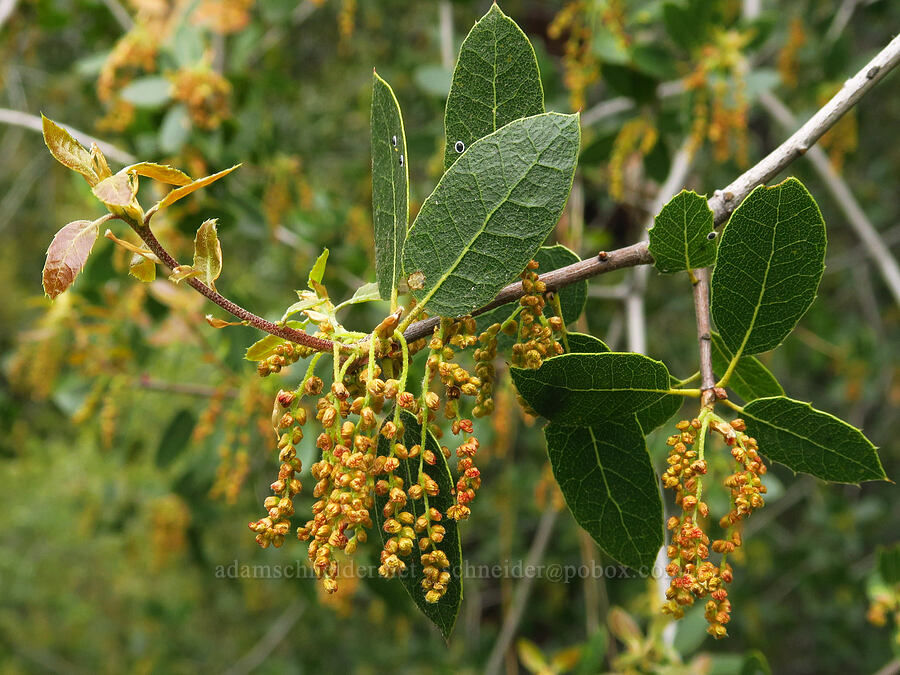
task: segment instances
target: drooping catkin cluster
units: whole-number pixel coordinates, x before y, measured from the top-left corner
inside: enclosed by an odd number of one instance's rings
[[[365,342],[347,358],[335,353],[334,381],[324,396],[325,383],[312,372],[322,353],[315,356],[298,390],[278,392],[272,422],[278,436],[280,470],[272,487],[274,494],[265,501],[267,516],[250,524],[261,546],[280,546],[290,525],[294,497],[299,490],[297,444],[302,440],[306,414],[299,401],[305,396],[317,396],[315,422],[322,428],[315,441],[322,457],[310,467],[315,482],[312,518],[296,530],[298,538],[309,543],[309,560],[328,592],[337,590],[338,554],[352,555],[377,518],[385,533],[379,571],[384,576],[394,576],[405,571],[413,554],[419,556],[423,576],[422,584],[427,602],[437,602],[448,589],[450,560],[440,546],[447,532],[442,519],[468,519],[471,503],[481,485],[481,474],[474,461],[479,446],[472,421],[461,417],[461,398],[475,398],[475,408],[492,409],[491,389],[484,390],[485,382],[492,382],[498,323],[479,337],[472,317],[441,320],[431,339],[407,346],[397,329],[399,313],[388,317],[373,332],[373,342]],[[434,443],[444,435],[436,416],[441,407],[453,436],[459,436],[456,449],[458,477],[448,496],[428,468],[451,458],[451,448]],[[417,397],[408,389],[409,353],[427,346],[429,350],[421,392]],[[258,367],[262,377],[277,371],[297,360],[297,346],[286,343]],[[457,351],[477,345],[482,345],[476,360],[476,376],[454,361]],[[415,416],[422,433],[412,438],[403,424],[403,412]],[[366,347],[370,351],[360,367],[351,367],[364,356]],[[381,412],[392,403],[391,411],[380,421]]]
[[[760,482],[767,469],[759,456],[755,439],[746,435],[744,420],[737,419],[729,423],[714,416],[705,426],[697,419],[680,421],[676,426],[678,433],[667,439],[670,449],[667,461],[669,465],[662,478],[665,487],[675,490],[675,501],[682,511],[681,515],[669,517],[667,528],[673,533],[667,551],[670,562],[665,571],[672,579],[662,611],[680,619],[684,614],[684,607],[692,605],[696,599],[706,598],[705,616],[709,624],[708,632],[718,639],[727,635],[726,625],[730,619],[731,605],[725,585],[733,580],[733,571],[726,557],[743,543],[737,525],[753,511],[763,505],[762,495],[767,490]],[[709,515],[709,505],[702,500],[703,479],[708,467],[701,450],[693,449],[698,435],[706,432],[707,428],[722,436],[739,467],[723,481],[731,495],[731,509],[719,522],[725,535],[711,543],[703,522]],[[718,565],[708,560],[711,550],[722,555]]]
[[[539,265],[532,259],[521,276],[524,295],[519,301],[520,307],[518,325],[512,317],[504,323],[504,330],[511,332],[517,328],[517,343],[513,345],[511,362],[516,366],[531,369],[540,368],[544,359],[562,354],[564,350],[561,344],[556,340],[556,335],[563,330],[563,319],[557,315],[547,319],[543,314],[546,303],[545,295],[547,291],[546,284],[540,280],[536,271]]]

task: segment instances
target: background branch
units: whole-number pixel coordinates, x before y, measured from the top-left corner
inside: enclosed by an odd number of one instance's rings
[[[755,187],[766,183],[799,157],[806,153],[822,135],[826,132],[894,67],[900,62],[900,35],[898,35],[856,74],[845,82],[841,90],[820,109],[797,131],[767,156],[724,189],[716,191],[709,201],[717,225],[723,223],[740,203]]]
[[[526,575],[518,583],[508,612],[504,617],[502,627],[488,659],[484,672],[489,675],[496,675],[500,669],[504,655],[511,644],[523,616],[535,577]],[[542,515],[536,532],[528,552],[524,569],[532,569],[541,563],[552,533],[559,512],[550,500]]]
[[[132,164],[137,161],[135,157],[125,151],[65,124],[59,124],[80,142],[88,147],[95,142],[101,150],[107,157],[123,164]],[[43,129],[40,117],[23,112],[4,108],[0,108],[0,123],[21,127],[42,133]]]
[[[824,150],[819,147],[812,147],[807,155],[813,166],[864,246],[868,254],[875,262],[885,283],[888,287],[898,305],[900,305],[900,267],[889,248],[854,197],[847,184],[833,166]],[[784,103],[773,94],[766,92],[760,96],[760,103],[776,121],[787,129],[797,126],[796,119]]]

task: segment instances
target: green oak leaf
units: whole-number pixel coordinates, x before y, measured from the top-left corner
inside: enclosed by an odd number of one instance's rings
[[[815,299],[818,285],[823,272],[826,243],[825,224],[817,204],[801,182],[793,177],[773,187],[758,186],[736,209],[722,233],[711,283],[711,312],[717,328],[729,350],[738,357],[763,352],[778,346],[791,331]]]
[[[165,468],[172,464],[177,457],[190,447],[191,436],[197,421],[195,416],[189,409],[182,409],[174,415],[162,433],[156,450],[155,461],[158,468]]]
[[[474,26],[462,44],[454,73],[445,111],[446,142],[443,168],[448,169],[472,144],[516,119],[544,113],[543,91],[535,53],[529,40],[513,20],[506,16],[494,3],[488,12]]]
[[[457,521],[444,517],[440,523],[447,529],[444,538],[438,546],[446,555],[450,564],[447,570],[451,575],[446,592],[437,603],[427,603],[421,582],[424,577],[418,547],[410,555],[402,558],[408,568],[399,576],[399,580],[422,613],[439,629],[445,640],[449,639],[454,627],[462,599],[462,581],[460,575],[462,567],[461,547]],[[437,461],[433,466],[421,461],[421,455],[414,459],[399,460],[400,464],[394,475],[403,479],[405,488],[417,484],[421,470],[439,484],[440,491],[437,496],[428,498],[428,506],[446,514],[448,508],[456,502],[453,493],[454,485],[448,465],[434,436],[428,431],[424,449],[432,449]],[[421,443],[421,426],[410,413],[401,410],[401,420],[404,426],[404,437],[398,440],[409,448]],[[382,529],[385,521],[383,510],[389,496],[376,494],[374,511],[376,525],[384,543],[391,536]],[[417,518],[425,513],[425,500],[408,499],[406,508]],[[390,455],[392,441],[379,434],[378,443],[378,455]]]
[[[403,265],[413,297],[433,315],[460,317],[491,301],[502,288],[516,278],[535,255],[559,219],[571,188],[580,140],[578,115],[546,113],[514,121],[473,144],[443,176],[434,191],[425,201],[407,237],[403,253]]]
[[[657,402],[669,392],[670,375],[664,363],[636,353],[607,352],[588,354],[566,354],[545,360],[539,369],[533,370],[511,367],[510,372],[518,392],[533,410],[549,420],[570,425],[584,425],[593,423],[599,418],[617,418],[630,415]]]
[[[600,339],[588,334],[573,332],[567,333],[568,353],[602,353],[611,351],[609,347]]]
[[[408,228],[409,215],[408,158],[404,127],[400,107],[392,89],[378,74],[373,72],[373,94],[371,114],[372,188],[373,216],[375,239],[376,275],[380,297],[385,300],[395,299],[397,286],[401,275],[402,249]]]
[[[807,473],[827,481],[855,484],[866,480],[885,480],[886,476],[875,447],[858,429],[827,413],[815,409],[809,404],[782,396],[755,399],[745,405],[741,415],[747,423],[747,433],[757,439],[761,453],[797,472]]]
[[[684,395],[671,394],[662,397],[654,403],[647,407],[640,410],[636,413],[636,417],[644,433],[648,434],[668,421],[681,409],[685,399]],[[670,376],[670,387],[675,388],[679,383],[679,379]]]
[[[316,290],[316,285],[321,285],[323,278],[329,255],[329,248],[324,248],[322,253],[317,258],[310,270],[308,277],[308,287],[312,290]]]
[[[587,297],[587,280],[566,286],[559,291],[560,306],[565,324],[574,323],[584,310]],[[539,264],[538,273],[544,273],[564,267],[580,261],[579,257],[567,247],[558,244],[553,246],[544,246],[539,249],[534,258]],[[476,317],[477,332],[482,332],[494,323],[503,323],[512,313],[519,304],[515,302],[498,307]],[[498,349],[502,351],[510,348],[515,338],[501,333],[498,337]],[[549,303],[545,306],[544,313],[548,318],[555,315],[553,308]]]
[[[716,250],[714,238],[709,238],[714,231],[714,218],[705,198],[692,191],[682,190],[679,194],[672,198],[654,218],[654,226],[649,230],[649,249],[654,259],[654,264],[659,272],[666,273],[697,269],[712,265],[715,260]]]
[[[552,421],[545,429],[549,457],[554,475],[568,506],[579,525],[588,532],[605,552],[619,562],[635,569],[650,568],[663,541],[663,514],[658,479],[651,463],[641,427],[632,415],[615,420],[607,419],[595,421],[593,426],[568,426]]]
[[[381,298],[377,283],[370,282],[359,287],[350,298],[340,303],[334,308],[334,313],[342,308],[347,306],[380,300]]]
[[[755,356],[741,356],[733,372],[727,385],[746,401],[767,397],[783,396],[785,392],[774,376]],[[726,371],[733,356],[718,333],[712,332],[712,363],[714,372],[721,377]]]

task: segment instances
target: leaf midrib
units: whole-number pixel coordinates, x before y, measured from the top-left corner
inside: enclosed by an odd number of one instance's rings
[[[772,260],[776,251],[775,243],[777,235],[777,229],[780,223],[780,212],[783,190],[779,189],[777,194],[778,198],[776,209],[775,223],[772,229],[771,248],[759,293],[750,322],[743,339],[738,349],[736,350],[732,360],[736,363],[741,357],[752,333],[754,327],[762,304],[762,299],[765,293],[767,281],[771,268]],[[770,188],[762,188],[767,190]]]
[[[595,456],[609,500],[613,505],[619,515],[620,522],[624,532],[628,533],[629,530],[625,522],[623,512],[617,502],[613,497],[609,487],[609,482],[606,476],[605,471],[600,460],[597,441],[592,427],[587,427],[588,431],[590,435]],[[629,533],[627,540],[636,553],[637,559],[642,559],[642,555]]]
[[[425,307],[430,300],[443,284],[455,271],[464,257],[469,253],[473,244],[484,232],[488,223],[496,212],[505,204],[507,203],[513,191],[518,187],[528,174],[539,163],[535,160],[521,178],[512,185],[503,199],[499,200],[496,206],[485,217],[482,224],[474,235],[464,247],[461,253],[453,263],[439,279],[428,294],[422,299],[419,305]],[[531,137],[527,129],[525,131],[526,135],[531,141]],[[557,137],[562,132],[557,126]],[[479,194],[480,199],[484,205],[484,198]],[[557,115],[557,113],[542,113],[549,115]],[[540,159],[540,152],[536,160]],[[498,153],[501,147],[498,144]],[[453,166],[459,166],[458,162]],[[519,118],[522,119],[532,119],[530,118]],[[512,124],[520,120],[515,120]],[[447,173],[443,176],[446,177]]]

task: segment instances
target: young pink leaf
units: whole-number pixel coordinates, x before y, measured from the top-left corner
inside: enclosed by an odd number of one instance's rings
[[[137,181],[127,174],[120,172],[96,184],[92,189],[95,196],[106,206],[113,206],[124,207],[130,205],[135,197],[137,185]]]
[[[54,237],[48,249],[42,279],[44,291],[50,298],[54,298],[69,288],[84,265],[98,236],[99,228],[97,221],[79,220],[65,225]]]

